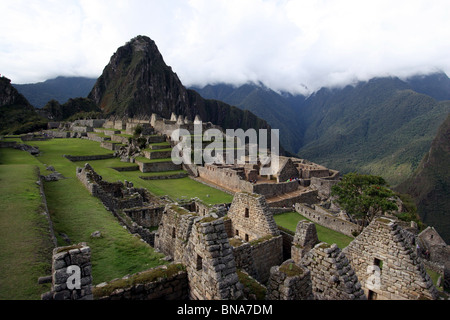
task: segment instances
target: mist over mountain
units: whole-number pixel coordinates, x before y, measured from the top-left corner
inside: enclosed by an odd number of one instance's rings
[[[303,139],[301,130],[298,127],[301,120],[301,114],[297,111],[298,107],[297,102],[303,102],[306,97],[300,96],[295,96],[297,100],[294,103],[294,96],[290,99],[277,93],[274,91],[258,84],[248,84],[237,87],[224,84],[219,84],[215,85],[208,85],[202,88],[194,87],[192,88],[205,98],[210,99],[220,100],[244,110],[248,110],[255,114],[259,117],[266,120],[272,127],[280,130],[280,138],[281,142],[290,153],[294,153],[302,144]]]
[[[430,146],[438,127],[444,120],[449,111],[449,103],[444,101],[450,94],[450,81],[444,72],[429,75],[413,77],[405,80],[395,77],[377,78],[341,88],[323,88],[308,97],[275,92],[258,84],[249,84],[237,87],[224,84],[210,85],[195,89],[206,98],[219,99],[243,109],[249,110],[269,122],[272,127],[280,129],[280,137],[288,151],[315,162],[323,164],[344,172],[357,171],[384,176],[392,185],[396,185],[411,175]]]
[[[323,88],[309,96],[295,95],[285,92],[276,92],[259,83],[250,83],[239,86],[224,84],[212,84],[201,87],[185,88],[175,73],[165,63],[154,42],[147,37],[138,36],[117,50],[101,75],[91,87],[88,83],[93,79],[60,77],[35,85],[43,90],[36,93],[44,101],[49,88],[59,88],[66,93],[64,100],[81,96],[89,96],[85,100],[73,99],[62,105],[55,100],[47,101],[46,109],[59,119],[76,112],[101,112],[105,115],[128,116],[149,116],[154,112],[169,118],[172,112],[183,115],[192,120],[198,114],[205,121],[210,121],[226,128],[280,128],[280,143],[291,153],[345,173],[354,171],[382,176],[393,186],[401,185],[400,189],[411,194],[417,202],[421,216],[426,221],[437,224],[436,219],[448,219],[439,209],[448,210],[448,204],[434,200],[450,197],[446,173],[435,174],[440,170],[424,170],[423,159],[434,159],[438,147],[430,147],[447,136],[439,128],[450,112],[450,78],[442,72],[425,75],[418,75],[404,79],[393,77],[376,78],[340,88]],[[436,161],[432,161],[437,168],[450,167],[447,157]],[[405,189],[403,182],[409,178],[405,184],[414,189]],[[85,92],[89,85],[92,90]],[[437,207],[431,204],[442,203]]]

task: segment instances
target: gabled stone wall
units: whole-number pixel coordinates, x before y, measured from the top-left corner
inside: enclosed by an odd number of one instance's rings
[[[297,225],[295,234],[294,238],[292,242],[291,252],[291,256],[293,260],[297,265],[301,265],[301,261],[312,248],[319,242],[315,225],[314,223],[307,221],[300,221]]]
[[[403,235],[401,229],[395,221],[386,217],[380,217],[373,220],[370,225],[365,228],[362,233],[343,250],[348,258],[359,278],[365,292],[369,299],[392,300],[437,299],[437,291],[426,271],[422,262]]]
[[[313,296],[318,300],[365,300],[366,297],[357,276],[345,254],[338,248],[336,244],[330,245],[322,242],[316,245],[312,250],[308,252],[304,259],[302,260],[302,264],[310,271],[311,275]]]
[[[227,216],[232,220],[232,228],[235,235],[248,242],[268,235],[279,236],[279,231],[272,214],[267,204],[264,196],[256,194],[242,193],[236,193],[234,197]]]

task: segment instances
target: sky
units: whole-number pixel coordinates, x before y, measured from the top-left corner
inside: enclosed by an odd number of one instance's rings
[[[382,76],[397,76],[403,78],[411,75],[442,71],[450,75],[450,0],[370,0],[138,0],[0,0],[0,74],[9,78],[14,83],[34,83],[61,76],[99,77],[116,50],[137,35],[145,35],[154,40],[165,61],[178,76],[185,86],[203,86],[207,84],[224,83],[239,85],[249,82],[261,83],[273,90],[307,94],[324,87],[341,86]]]

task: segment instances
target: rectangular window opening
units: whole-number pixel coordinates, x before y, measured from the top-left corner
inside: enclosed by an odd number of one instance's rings
[[[197,271],[202,270],[202,257],[199,255],[197,255],[196,268]]]

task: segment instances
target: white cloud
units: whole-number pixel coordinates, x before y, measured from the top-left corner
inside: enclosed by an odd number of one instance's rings
[[[392,75],[406,76],[413,73],[440,69],[450,73],[450,21],[446,15],[450,12],[450,1],[379,0],[375,1],[349,0],[336,1],[318,0],[245,0],[197,0],[185,1],[97,0],[33,1],[16,0],[0,3],[0,29],[0,73],[12,79],[13,83],[37,82],[59,75],[73,75],[98,76],[118,47],[137,35],[146,35],[155,40],[167,64],[171,66],[185,85],[199,85],[218,82],[241,84],[248,81],[259,81],[276,90],[302,91],[305,85],[311,90],[326,86],[345,84],[357,79],[365,80],[375,76]]]

